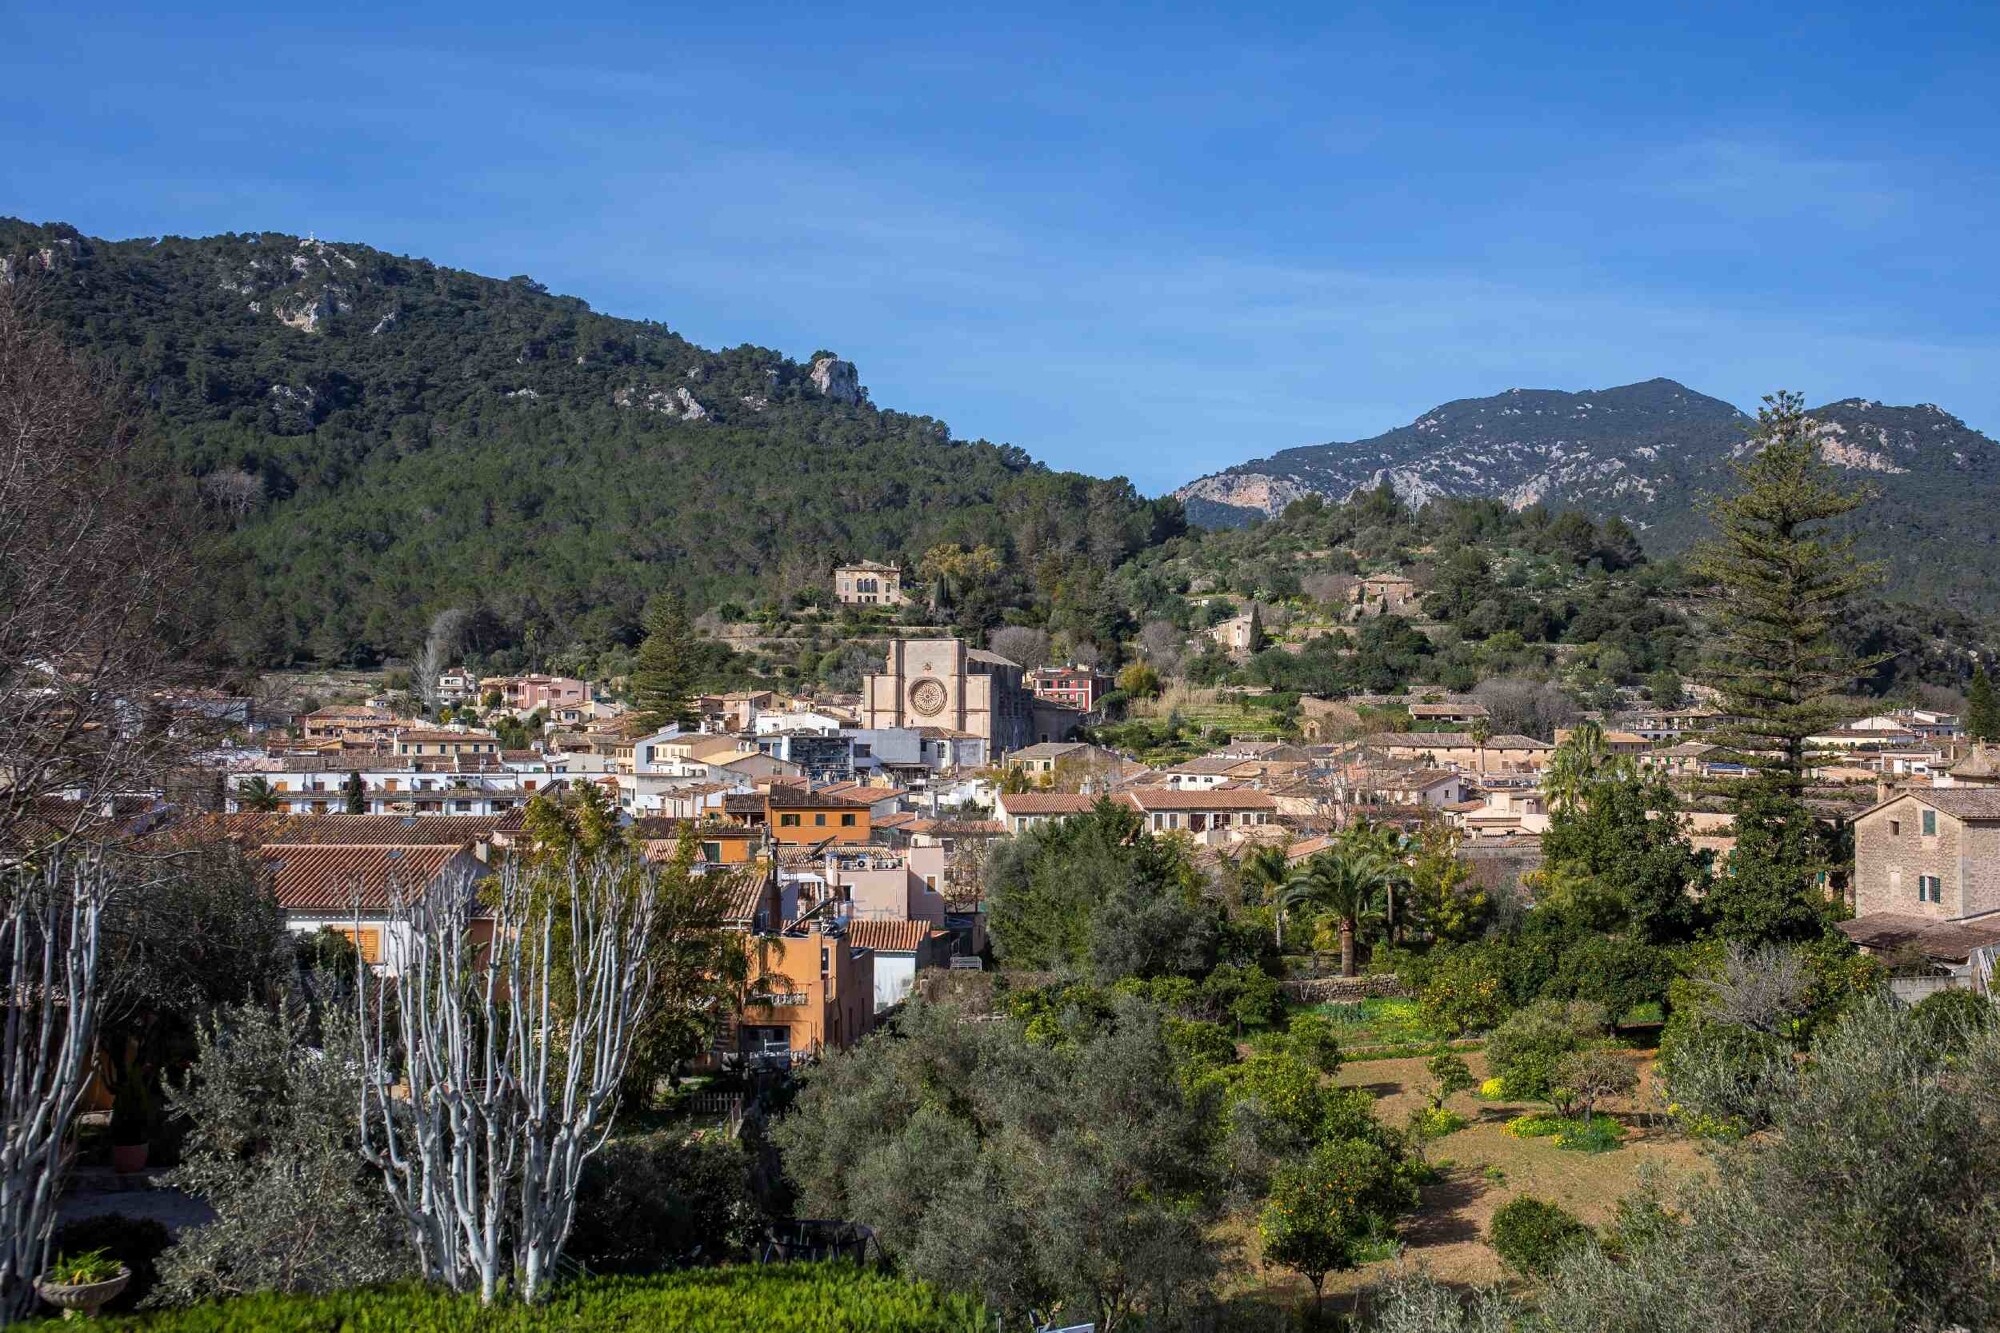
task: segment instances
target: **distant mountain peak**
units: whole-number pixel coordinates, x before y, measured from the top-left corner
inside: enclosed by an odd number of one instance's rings
[[[1177,490],[1192,521],[1209,526],[1236,526],[1278,513],[1291,501],[1312,493],[1338,500],[1385,484],[1412,506],[1447,497],[1497,499],[1515,508],[1538,504],[1620,516],[1646,533],[1648,544],[1664,550],[1682,546],[1701,531],[1701,499],[1729,485],[1729,465],[1746,452],[1753,419],[1736,407],[1664,376],[1629,384],[1579,391],[1515,387],[1487,397],[1452,400],[1421,414],[1408,424],[1367,439],[1290,448],[1198,479]],[[1933,403],[1900,406],[1847,397],[1811,410],[1821,457],[1878,491],[1866,523],[1882,530],[1904,521],[1915,530],[1952,537],[1993,554],[1994,572],[1966,579],[2000,575],[2000,553],[1990,520],[1973,514],[2000,509],[2000,445]],[[1924,558],[1898,547],[1892,560]]]

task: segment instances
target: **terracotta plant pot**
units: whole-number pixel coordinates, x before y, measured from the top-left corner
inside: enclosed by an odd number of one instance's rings
[[[131,1174],[144,1170],[147,1165],[149,1153],[149,1145],[145,1143],[126,1145],[114,1145],[111,1150],[111,1158],[114,1171],[121,1174]]]
[[[117,1297],[126,1287],[132,1276],[131,1269],[122,1267],[116,1276],[99,1282],[82,1284],[56,1284],[43,1281],[37,1283],[36,1290],[45,1302],[62,1310],[64,1319],[93,1317],[101,1307]]]

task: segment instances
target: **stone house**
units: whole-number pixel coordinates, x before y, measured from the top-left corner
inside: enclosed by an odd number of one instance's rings
[[[839,566],[834,570],[834,595],[837,602],[849,605],[872,605],[901,606],[906,600],[902,585],[902,573],[899,566],[879,563],[871,560],[864,560]]]

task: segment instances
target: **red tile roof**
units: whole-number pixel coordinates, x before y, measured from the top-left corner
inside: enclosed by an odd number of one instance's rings
[[[848,923],[846,933],[850,945],[880,952],[915,952],[931,939],[947,937],[949,933],[926,921],[856,920]]]
[[[375,846],[291,844],[267,844],[259,854],[272,869],[275,894],[284,909],[297,912],[358,910],[380,912],[389,908],[392,887],[409,896],[424,890],[463,858],[457,869],[468,874],[478,873],[478,863],[457,846]]]
[[[208,828],[251,849],[273,843],[363,846],[414,846],[427,845],[464,847],[489,840],[502,821],[502,816],[395,815],[361,815],[342,813],[299,815],[279,813],[241,812],[216,816],[201,816],[187,822],[189,834]],[[419,793],[428,796],[446,793]]]
[[[1276,801],[1264,792],[1246,788],[1223,787],[1207,791],[1177,790],[1162,788],[1133,788],[1120,794],[1141,811],[1276,810]]]
[[[1036,815],[1061,815],[1081,813],[1091,810],[1099,798],[1083,794],[1048,792],[1029,792],[1025,793],[1002,794],[997,800],[1009,816]]]

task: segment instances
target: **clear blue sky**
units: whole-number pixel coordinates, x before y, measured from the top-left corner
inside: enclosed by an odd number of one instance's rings
[[[1763,4],[1731,6],[1523,3],[1407,6],[1002,7],[486,5],[462,11],[369,4],[187,10],[0,2],[0,212],[116,236],[271,229],[361,242],[499,276],[526,273],[612,313],[658,318],[706,346],[754,342],[802,356],[823,345],[855,360],[877,403],[945,418],[959,434],[1009,441],[1058,466],[1129,475],[1149,493],[1280,447],[1377,433],[1440,401],[1519,387],[1591,388],[1664,374],[1749,407],[1768,389],[1936,403],[2000,435],[2000,5]]]

